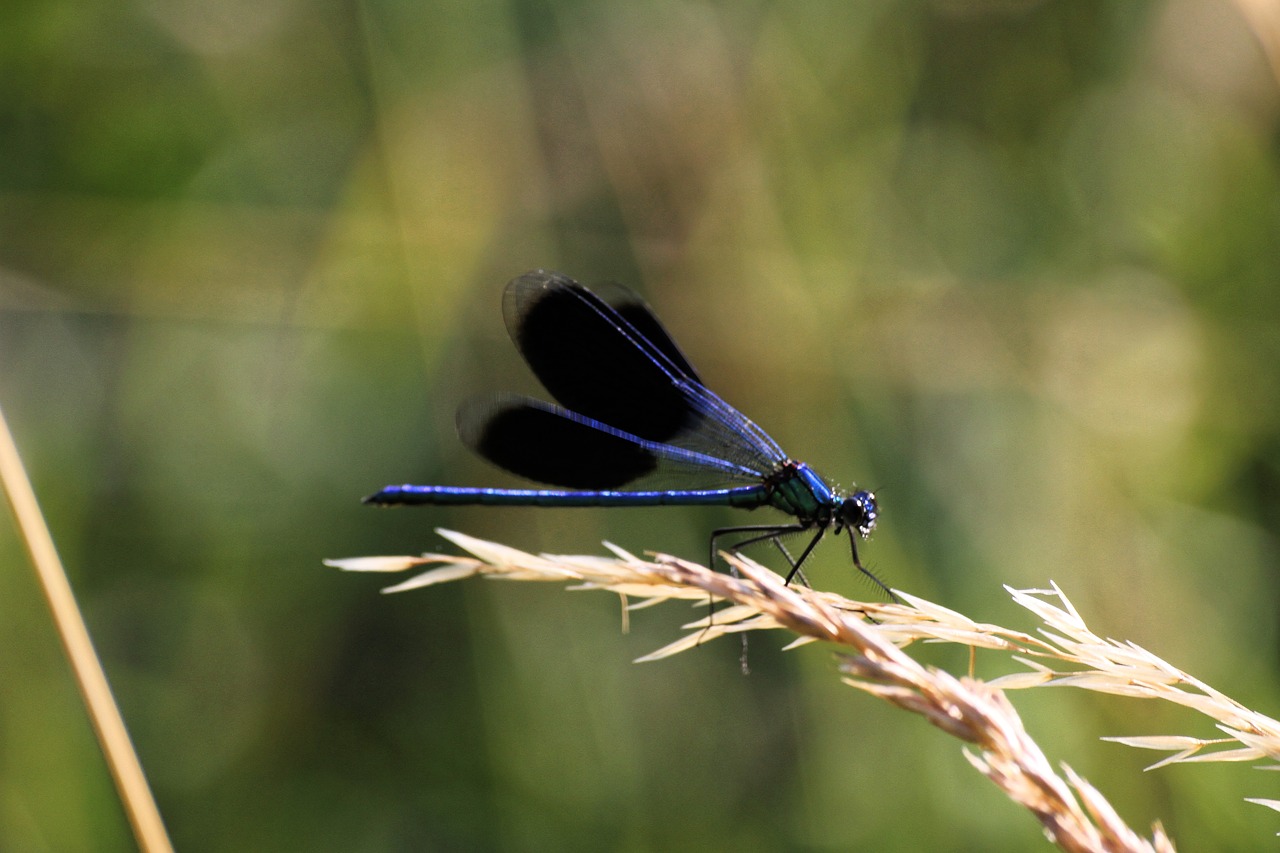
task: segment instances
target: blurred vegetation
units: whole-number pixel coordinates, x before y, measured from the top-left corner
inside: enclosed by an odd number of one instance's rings
[[[629,662],[672,638],[684,610],[643,610],[622,636],[617,608],[599,598],[479,582],[384,598],[377,579],[324,570],[321,558],[438,549],[437,525],[557,553],[601,552],[600,540],[702,558],[709,529],[744,517],[727,510],[369,510],[358,498],[388,482],[513,484],[466,455],[451,433],[454,404],[477,389],[538,390],[504,336],[498,296],[509,277],[538,266],[641,288],[713,388],[835,481],[877,489],[883,524],[863,554],[888,582],[982,619],[1026,622],[1000,588],[1059,582],[1100,632],[1135,640],[1262,712],[1280,709],[1276,578],[1280,490],[1280,96],[1263,44],[1234,6],[1181,0],[942,0],[927,2],[348,3],[287,0],[54,4],[13,0],[0,18],[0,392],[176,844],[181,850],[1034,849],[1039,829],[974,772],[945,736],[834,683],[827,652],[755,641],[749,679],[726,643],[651,666]],[[4,536],[0,593],[0,849],[129,850],[133,843],[16,538]],[[1151,756],[1097,740],[1101,735],[1214,734],[1199,720],[1125,700],[1042,690],[1015,697],[1030,729],[1055,759],[1070,761],[1139,827],[1160,818],[1183,849],[1253,849],[1276,830],[1274,815],[1241,799],[1276,796],[1266,778],[1234,764],[1140,772]],[[842,546],[828,545],[808,572],[815,584],[864,595]],[[964,656],[924,651],[956,673]],[[1010,666],[982,655],[980,676]]]

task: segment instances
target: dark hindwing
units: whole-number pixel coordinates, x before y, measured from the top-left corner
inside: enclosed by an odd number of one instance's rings
[[[588,490],[638,489],[637,480],[644,480],[647,488],[669,489],[708,488],[724,485],[761,482],[759,472],[720,458],[668,444],[649,442],[556,405],[515,394],[498,394],[471,398],[463,403],[457,414],[457,429],[464,444],[490,462],[514,474],[549,485]]]
[[[471,450],[498,467],[536,482],[568,488],[593,490],[616,489],[652,473],[659,463],[655,454],[639,444],[570,417],[569,413],[550,404],[516,395],[504,394],[470,398],[459,407],[456,420],[459,437]]]

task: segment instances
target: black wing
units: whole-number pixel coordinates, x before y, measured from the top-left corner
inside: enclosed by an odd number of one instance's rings
[[[724,483],[761,481],[761,474],[720,459],[670,445],[647,441],[554,405],[515,394],[500,394],[471,398],[463,403],[456,414],[459,437],[473,451],[504,470],[541,483],[575,489],[614,490],[659,473],[665,476],[678,475],[681,480],[696,477],[702,488]]]
[[[688,360],[644,301],[620,284],[601,287],[599,295],[559,272],[533,271],[510,281],[503,297],[504,318],[513,341],[548,392],[566,408],[600,424],[650,442],[673,444],[765,475],[787,457],[759,427],[704,386]]]

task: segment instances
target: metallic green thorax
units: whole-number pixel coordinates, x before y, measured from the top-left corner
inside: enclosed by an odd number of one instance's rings
[[[775,478],[771,478],[773,489],[770,495],[770,504],[804,522],[815,521],[824,526],[830,520],[833,508],[842,498],[815,472],[807,464],[790,461],[779,470]]]

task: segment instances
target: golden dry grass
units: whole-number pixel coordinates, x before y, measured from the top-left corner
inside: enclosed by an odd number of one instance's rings
[[[1210,717],[1226,737],[1213,740],[1176,736],[1111,738],[1120,744],[1172,753],[1151,767],[1178,762],[1280,760],[1280,722],[1253,711],[1133,643],[1102,638],[1093,633],[1060,589],[1007,591],[1042,623],[1034,634],[975,621],[949,609],[899,591],[903,603],[855,602],[830,593],[785,584],[777,574],[739,555],[726,555],[738,577],[662,554],[647,561],[610,545],[615,557],[536,555],[443,529],[440,534],[468,553],[461,555],[426,554],[420,557],[375,557],[328,561],[329,565],[351,571],[393,572],[426,569],[383,592],[400,592],[478,575],[493,579],[564,582],[579,590],[606,590],[624,597],[625,612],[674,599],[723,601],[718,612],[685,625],[686,635],[637,660],[657,661],[728,634],[780,628],[798,635],[792,646],[821,640],[846,648],[838,666],[848,684],[920,716],[973,747],[965,752],[971,763],[1040,821],[1049,839],[1066,851],[1175,849],[1157,823],[1148,840],[1126,826],[1098,790],[1065,766],[1055,769],[1026,730],[1005,692],[1051,684],[1176,703]],[[987,681],[952,674],[916,662],[904,649],[918,641],[951,643],[1008,653],[1027,670]],[[1280,810],[1280,802],[1254,798],[1256,803]]]
[[[148,782],[103,669],[77,601],[6,419],[0,411],[0,488],[8,499],[15,521],[69,664],[139,848],[146,853],[171,853],[173,848]]]

